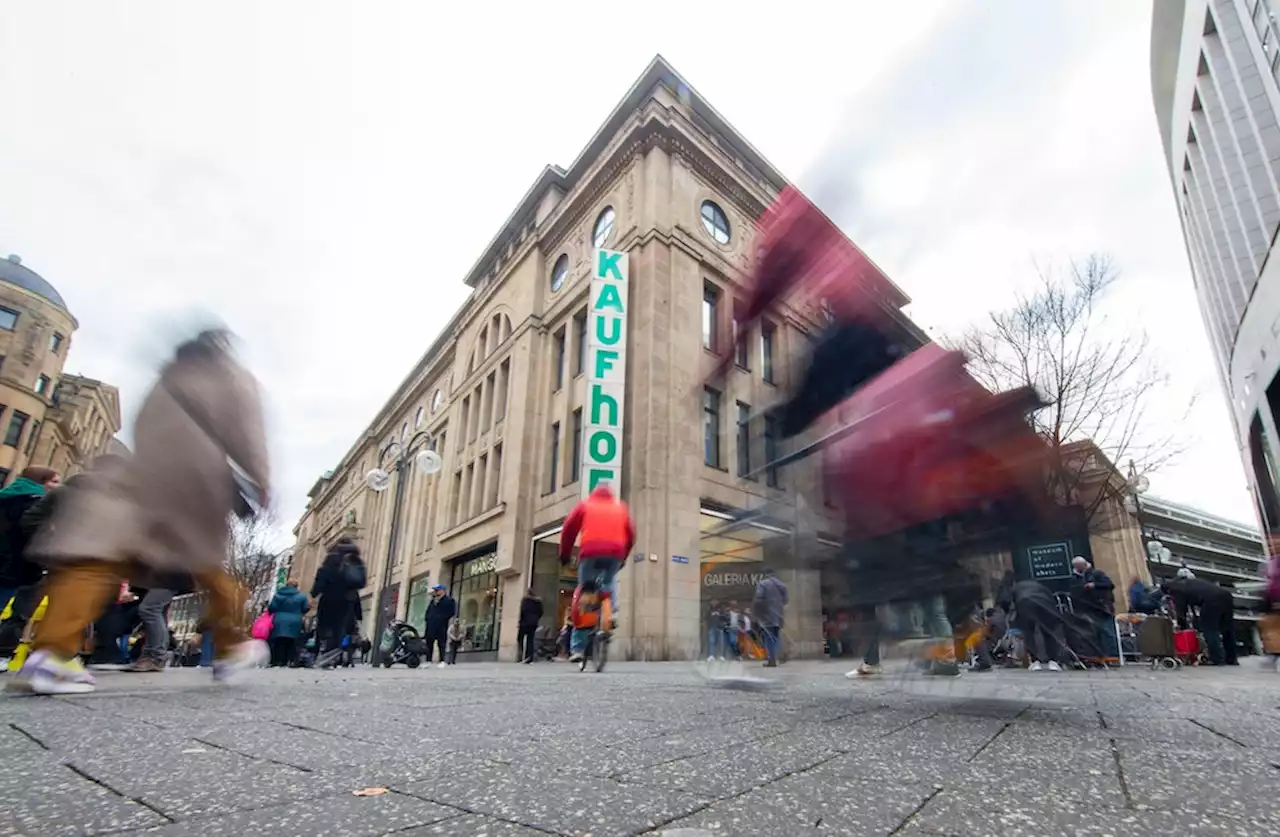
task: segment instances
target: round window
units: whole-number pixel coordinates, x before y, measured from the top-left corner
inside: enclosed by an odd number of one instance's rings
[[[613,231],[616,214],[612,206],[605,208],[600,214],[597,219],[593,231],[593,246],[597,248],[603,247],[608,241]]]
[[[442,402],[442,392],[438,388],[433,395],[431,403],[431,414],[434,415],[438,410]]]
[[[562,254],[557,260],[553,268],[550,284],[550,288],[553,293],[558,292],[564,284],[569,271],[569,260],[567,254]]]
[[[705,230],[719,244],[728,244],[732,236],[728,220],[723,210],[714,202],[707,200],[701,204],[701,217]]]

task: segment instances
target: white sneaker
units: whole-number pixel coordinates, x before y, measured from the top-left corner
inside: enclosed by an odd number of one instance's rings
[[[881,668],[877,665],[870,665],[864,663],[857,668],[846,673],[845,677],[849,679],[856,679],[863,677],[875,676],[881,673]]]
[[[1044,670],[1042,664],[1039,662],[1033,662],[1030,667],[1030,671],[1035,672],[1039,672]]]
[[[64,660],[46,651],[36,651],[28,658],[16,678],[9,685],[7,689],[45,695],[80,694],[93,692],[97,684],[78,658]]]
[[[709,664],[713,663],[716,661],[716,657],[713,655],[709,656],[708,655],[707,662]]]
[[[1061,672],[1062,668],[1060,664],[1056,661],[1050,661],[1048,664],[1048,670],[1051,672]]]
[[[439,663],[437,667],[440,669],[442,669],[446,668],[447,664],[447,663],[443,662],[443,661]]]
[[[244,672],[258,667],[270,658],[266,643],[259,640],[250,640],[237,644],[226,657],[213,661],[213,676],[216,682],[235,683]]]

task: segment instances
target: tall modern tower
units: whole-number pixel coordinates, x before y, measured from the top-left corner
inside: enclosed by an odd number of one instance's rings
[[[1280,13],[1280,0],[1155,0],[1153,14],[1151,56],[1153,101],[1198,297],[1261,520],[1266,531],[1280,532],[1280,475],[1276,457],[1280,449],[1280,262],[1271,260],[1280,219],[1280,26],[1273,9]]]

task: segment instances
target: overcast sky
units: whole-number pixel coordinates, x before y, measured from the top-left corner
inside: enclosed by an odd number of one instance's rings
[[[1153,479],[1153,492],[1246,521],[1254,520],[1238,454],[1196,303],[1152,109],[1148,69],[1150,4],[1134,0],[685,4],[651,2],[614,17],[596,3],[228,2],[216,3],[15,1],[0,5],[0,253],[14,252],[56,286],[80,321],[67,369],[118,384],[129,420],[171,339],[196,311],[214,311],[238,331],[266,392],[282,516],[291,528],[317,475],[335,465],[467,295],[461,278],[546,163],[570,163],[654,55],[660,52],[783,173],[806,186],[839,176],[844,227],[913,298],[912,316],[940,336],[979,318],[1033,275],[1033,261],[1060,263],[1101,250],[1124,271],[1110,308],[1114,321],[1147,328],[1174,379],[1166,415],[1179,420],[1192,393],[1201,395],[1183,431],[1192,450]]]

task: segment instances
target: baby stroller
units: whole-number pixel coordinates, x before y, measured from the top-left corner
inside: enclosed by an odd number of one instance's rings
[[[384,632],[380,643],[381,661],[382,665],[388,668],[398,663],[403,663],[410,668],[418,668],[421,664],[423,656],[429,652],[427,646],[415,627],[404,621],[394,621]]]

